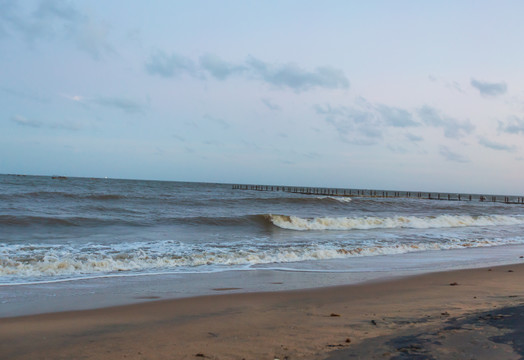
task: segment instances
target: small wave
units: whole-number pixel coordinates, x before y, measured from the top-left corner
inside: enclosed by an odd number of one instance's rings
[[[6,194],[2,195],[2,198],[9,199],[19,198],[38,199],[77,199],[84,200],[82,199],[95,200],[116,200],[123,199],[127,198],[127,196],[120,194],[93,193],[93,194],[80,193],[76,193],[56,191],[41,191],[39,192],[32,192],[20,193]]]
[[[227,226],[256,225],[270,225],[265,215],[246,215],[242,216],[220,217],[204,216],[182,217],[173,217],[159,218],[155,221],[162,224],[173,224],[194,225]]]
[[[63,227],[72,226],[105,226],[116,225],[139,226],[149,226],[155,224],[174,224],[204,226],[271,226],[265,215],[252,215],[225,217],[209,217],[205,216],[185,217],[158,217],[154,219],[146,218],[137,219],[129,216],[116,216],[115,213],[135,214],[137,211],[115,208],[101,207],[99,206],[92,209],[104,212],[109,210],[113,213],[109,216],[78,217],[56,216],[30,216],[0,215],[0,225],[7,226],[59,226]]]
[[[279,196],[260,198],[255,199],[251,197],[231,198],[223,199],[219,198],[203,199],[194,199],[186,200],[188,204],[203,204],[217,206],[222,206],[226,205],[230,206],[241,205],[250,205],[254,203],[258,204],[271,205],[293,204],[300,205],[310,205],[314,206],[319,204],[348,203],[353,200],[348,196],[321,196],[294,194],[278,194]]]
[[[496,215],[486,216],[448,215],[444,215],[424,217],[406,216],[382,217],[360,217],[356,218],[342,217],[333,218],[329,217],[305,218],[294,216],[269,214],[268,218],[271,223],[280,228],[294,230],[351,230],[409,228],[417,228],[421,229],[432,228],[443,228],[477,226],[516,225],[524,224],[524,217]]]
[[[115,200],[124,199],[127,197],[126,196],[115,194],[93,194],[91,195],[85,196],[86,198],[96,200]]]
[[[18,226],[20,225],[24,226],[35,225],[52,225],[71,226],[75,226],[79,219],[77,218],[71,218],[69,219],[52,217],[34,216],[24,216],[4,215],[0,215],[0,225],[14,226]]]
[[[352,201],[352,198],[345,196],[318,196],[317,199],[324,200],[334,201],[342,203],[348,203]]]
[[[119,219],[88,217],[66,217],[44,216],[24,216],[4,215],[0,215],[0,225],[5,226],[30,226],[37,225],[35,226],[64,227],[93,226],[98,226],[122,224],[133,226],[138,226],[142,225],[141,223]]]

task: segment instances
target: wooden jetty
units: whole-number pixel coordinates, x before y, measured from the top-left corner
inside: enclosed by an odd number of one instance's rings
[[[309,187],[286,186],[276,185],[260,185],[234,184],[231,189],[240,190],[265,191],[278,191],[310,195],[334,196],[357,197],[399,198],[407,198],[433,200],[460,201],[468,201],[495,202],[509,204],[524,204],[524,197],[520,196],[496,195],[469,194],[459,193],[421,192],[415,192],[384,190],[356,189]]]

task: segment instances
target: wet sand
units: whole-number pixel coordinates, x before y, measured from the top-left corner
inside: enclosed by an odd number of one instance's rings
[[[379,282],[305,290],[260,293],[228,294],[230,288],[216,287],[218,295],[159,301],[93,310],[55,313],[0,319],[0,359],[289,359],[394,359],[415,358],[420,359],[487,358],[520,359],[523,355],[524,264],[433,273]]]

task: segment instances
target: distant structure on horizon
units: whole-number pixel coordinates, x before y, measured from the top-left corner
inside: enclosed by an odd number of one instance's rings
[[[332,188],[312,187],[277,186],[273,185],[259,185],[233,184],[232,188],[238,190],[269,191],[279,191],[302,194],[311,195],[358,197],[393,198],[407,198],[433,200],[458,201],[467,201],[496,202],[510,204],[524,204],[524,197],[520,196],[494,195],[471,194],[455,193],[425,192],[416,192],[383,190],[357,189]]]

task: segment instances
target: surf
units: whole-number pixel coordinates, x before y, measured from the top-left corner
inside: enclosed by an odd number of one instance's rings
[[[356,230],[379,229],[410,228],[426,229],[433,228],[449,228],[458,227],[481,226],[518,225],[524,224],[524,217],[497,215],[483,215],[479,216],[463,215],[444,215],[420,217],[414,216],[403,216],[381,217],[372,216],[360,217],[319,217],[309,218],[287,215],[278,215],[270,214],[266,218],[274,225],[283,229],[302,231],[315,230]]]

